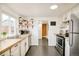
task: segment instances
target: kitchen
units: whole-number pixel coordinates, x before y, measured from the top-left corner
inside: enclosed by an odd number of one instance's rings
[[[0,27],[1,25],[0,34],[1,32],[0,37],[0,55],[3,56],[25,56],[25,54],[27,54],[31,48],[31,47],[36,46],[36,49],[39,45],[39,40],[43,39],[42,38],[42,32],[41,27],[42,29],[42,23],[47,23],[48,25],[48,32],[47,30],[48,34],[47,33],[46,37],[48,40],[48,46],[51,47],[55,47],[54,50],[55,48],[54,52],[50,51],[51,53],[48,54],[44,56],[58,56],[59,55],[50,54],[53,53],[55,53],[55,49],[57,54],[58,52],[60,56],[72,56],[70,47],[69,42],[70,42],[69,39],[70,39],[69,36],[69,29],[70,31],[69,25],[70,23],[68,22],[72,19],[77,18],[76,16],[78,16],[79,8],[79,4],[74,3],[73,5],[73,3],[69,4],[61,3],[56,4],[54,3],[49,3],[41,4],[43,3],[39,4],[41,3],[37,4],[39,3],[34,4],[30,3],[29,4],[25,3],[26,4],[22,3],[23,4],[15,3],[2,3],[4,4],[0,4]],[[63,48],[61,49],[58,45],[57,46],[58,42],[57,40],[61,38],[61,36],[65,38],[63,40],[64,44],[62,45],[61,43],[63,42],[60,42],[60,46],[61,44]],[[50,7],[51,6],[53,5],[58,5],[58,9],[56,6],[57,9],[55,10],[51,10]],[[45,55],[40,54],[44,51],[41,51],[41,53],[38,52],[37,53],[39,57],[39,53],[42,57],[43,56]],[[79,55],[79,54],[74,53],[76,54],[74,55],[73,53],[74,57],[75,55]],[[44,48],[47,46],[42,47]],[[78,26],[78,24],[75,25]],[[71,44],[72,46],[72,41]],[[33,54],[36,52],[32,53]],[[51,50],[53,50],[52,48]],[[71,27],[72,29],[72,26]]]

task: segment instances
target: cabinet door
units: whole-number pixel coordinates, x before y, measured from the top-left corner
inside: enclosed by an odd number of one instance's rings
[[[30,45],[30,36],[28,36],[28,49]]]
[[[10,50],[7,50],[7,51],[1,54],[0,56],[10,56]]]
[[[31,36],[32,35],[28,36],[29,46],[30,48],[31,44]]]
[[[26,52],[27,52],[31,44],[31,36],[27,36],[29,37],[26,37]]]
[[[26,42],[25,50],[27,54],[27,52],[29,47],[28,38],[27,36],[25,40]]]
[[[14,45],[11,49],[11,56],[19,56],[20,54],[20,44],[18,44]]]
[[[26,54],[25,49],[25,45],[26,43],[24,39],[21,43],[21,56],[25,56],[25,52]]]
[[[70,54],[70,49],[69,42],[69,38],[65,38],[65,56],[69,56]]]

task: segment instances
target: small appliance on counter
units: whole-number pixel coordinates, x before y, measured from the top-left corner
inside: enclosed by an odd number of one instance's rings
[[[20,34],[23,35],[24,34],[28,34],[30,32],[27,30],[20,30]]]

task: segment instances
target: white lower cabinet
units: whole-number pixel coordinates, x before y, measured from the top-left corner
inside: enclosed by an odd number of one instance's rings
[[[69,38],[65,38],[65,56],[70,56],[70,49],[69,42]]]
[[[25,51],[27,53],[29,47],[28,44],[28,37],[24,40],[26,40]]]
[[[28,38],[28,45],[30,48],[31,42],[31,35],[29,35]]]
[[[25,49],[26,41],[24,39],[21,43],[21,56],[25,56],[25,52],[26,54]]]
[[[0,56],[10,56],[10,50],[7,50],[7,51],[1,54]]]
[[[25,55],[27,52],[30,46],[31,42],[31,36],[29,36],[27,37],[20,42],[19,42],[9,49],[5,52],[0,55],[1,56],[25,56]]]
[[[20,43],[19,43],[15,45],[11,48],[11,56],[20,56]]]

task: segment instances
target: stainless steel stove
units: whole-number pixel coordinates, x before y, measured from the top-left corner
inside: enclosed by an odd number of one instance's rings
[[[65,38],[63,36],[57,35],[56,36],[56,47],[57,51],[61,54],[59,55],[65,56]]]

